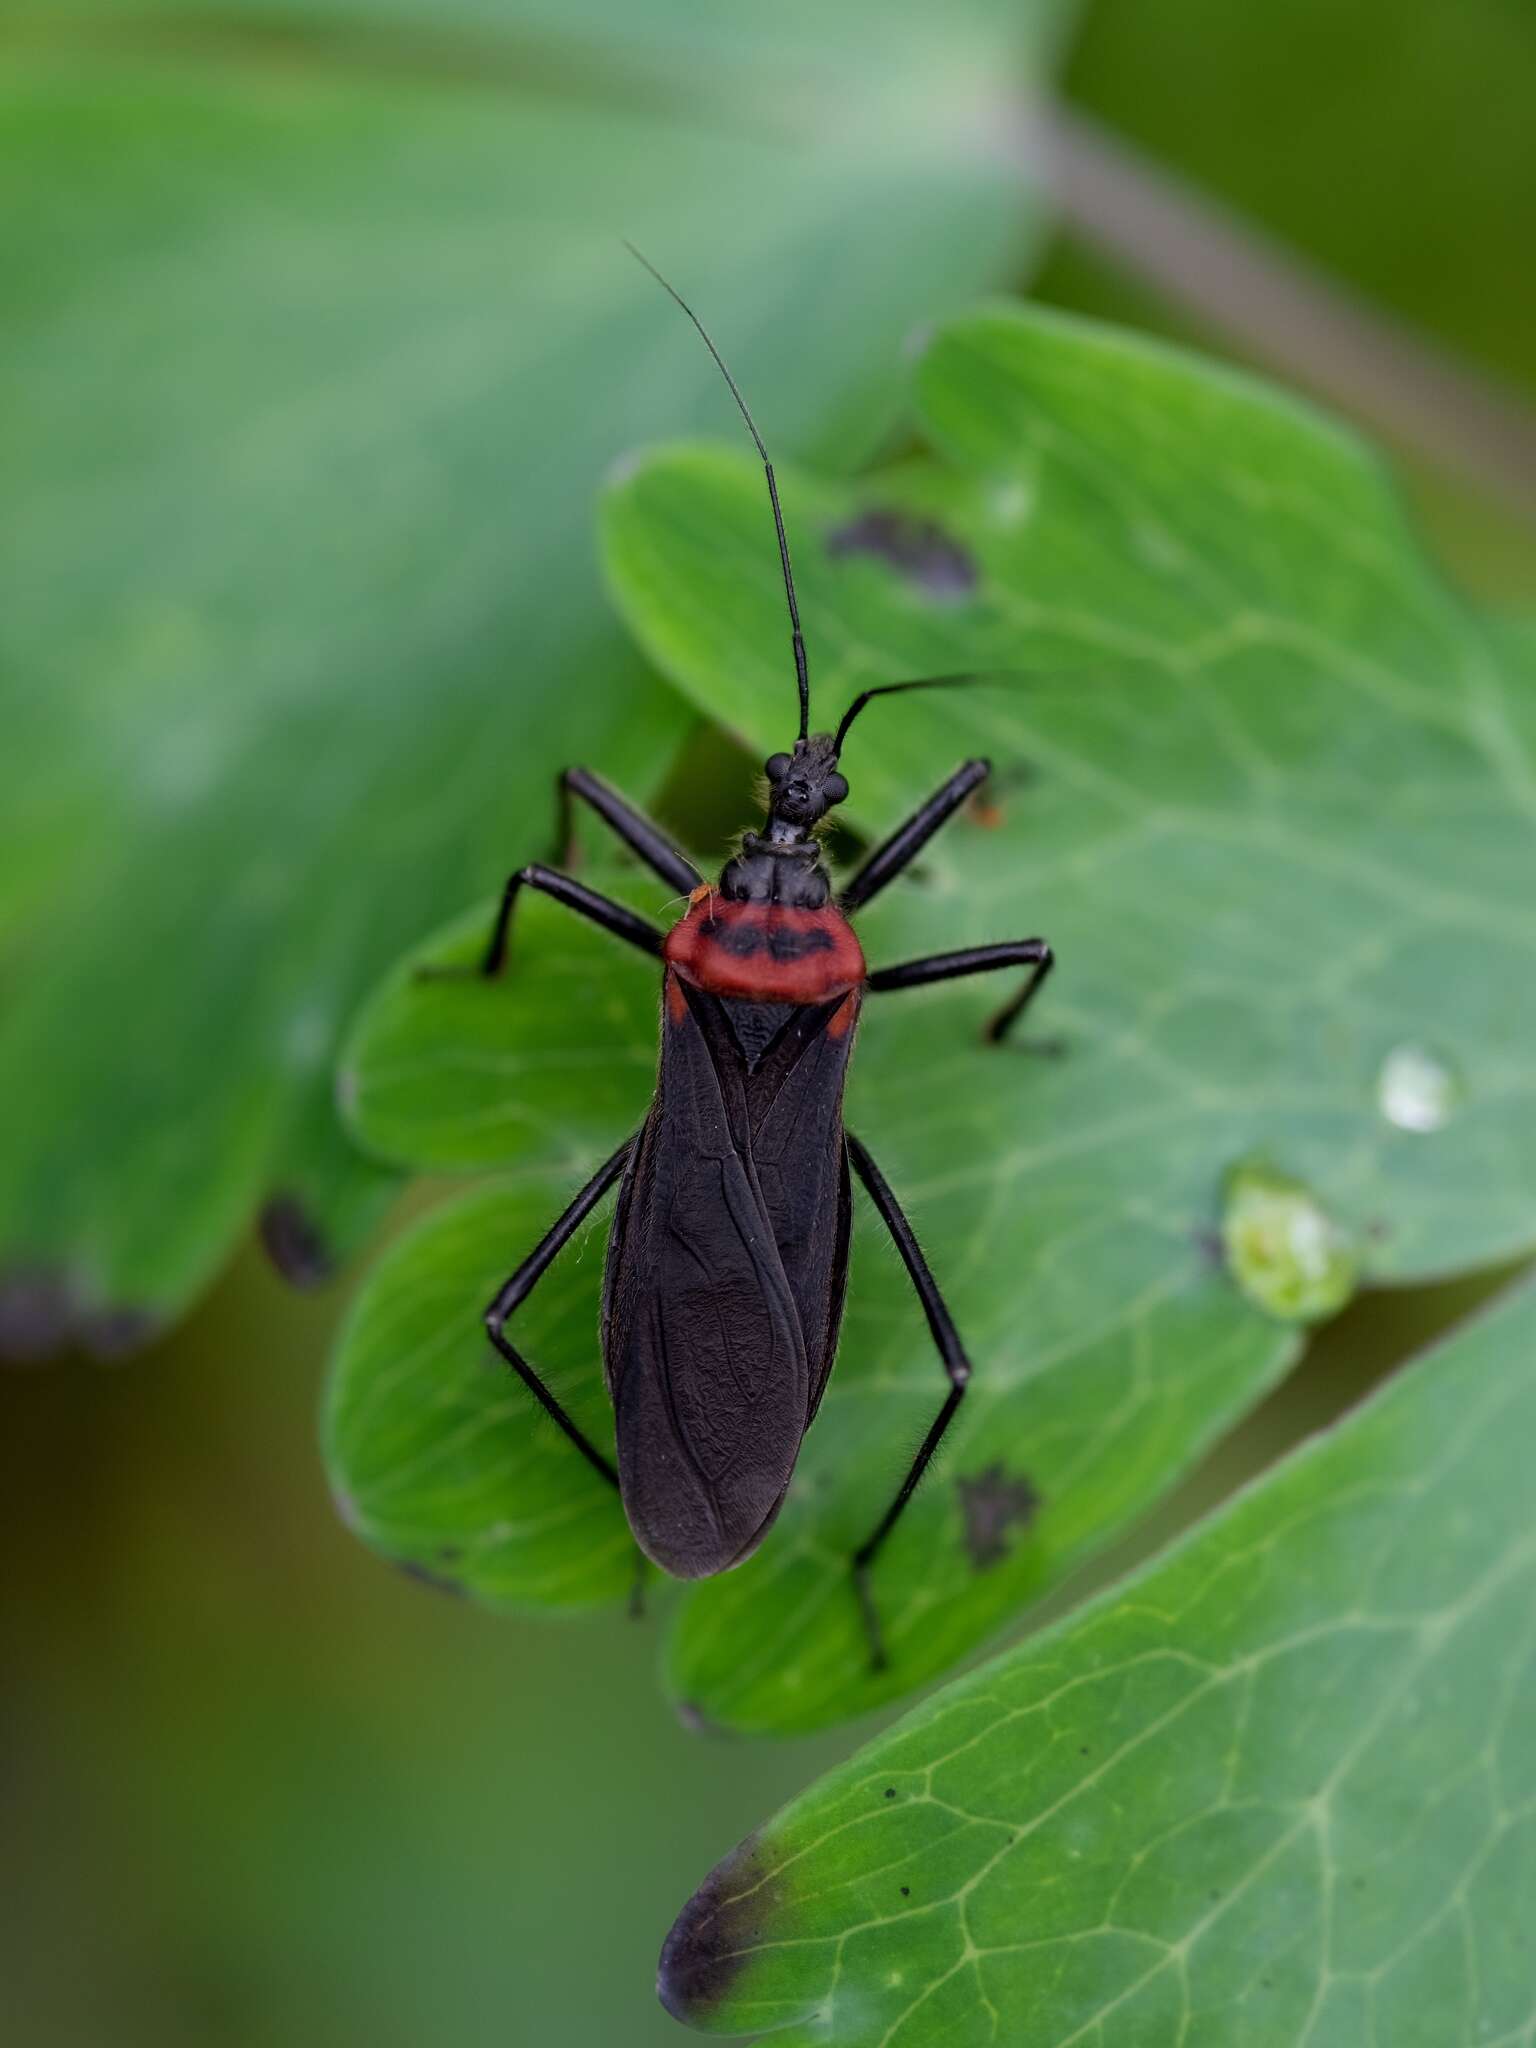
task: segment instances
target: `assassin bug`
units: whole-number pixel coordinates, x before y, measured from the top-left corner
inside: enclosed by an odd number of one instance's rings
[[[833,734],[810,732],[807,663],[779,494],[767,450],[727,366],[693,310],[638,251],[631,251],[692,321],[727,383],[763,463],[781,562],[799,699],[796,745],[767,759],[767,816],[710,885],[654,824],[585,768],[567,769],[559,780],[563,827],[578,797],[666,883],[689,897],[687,912],[668,932],[567,875],[535,863],[510,876],[479,969],[424,971],[502,974],[520,892],[536,889],[663,963],[658,1089],[643,1126],[607,1159],[486,1308],[489,1339],[578,1451],[617,1490],[641,1553],[679,1579],[710,1577],[742,1562],[760,1545],[778,1513],[833,1365],[843,1307],[851,1222],[850,1167],[864,1185],[909,1274],[948,1380],[947,1394],[888,1507],[850,1561],[873,1666],[886,1662],[869,1572],[961,1404],[972,1369],[954,1322],[900,1206],[865,1146],[841,1122],[845,1078],[863,998],[998,969],[1029,969],[1025,982],[991,1020],[987,1037],[1000,1042],[1044,984],[1054,956],[1039,937],[975,947],[868,970],[849,916],[891,883],[989,775],[986,760],[967,760],[834,891],[817,834],[821,820],[849,794],[838,763],[850,726],[874,697],[972,678],[937,677],[870,687],[854,698]],[[615,1182],[619,1187],[604,1276],[600,1331],[606,1383],[616,1413],[617,1466],[592,1443],[506,1335],[511,1316]]]

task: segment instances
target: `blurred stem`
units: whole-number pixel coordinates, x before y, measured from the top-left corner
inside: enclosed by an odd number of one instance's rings
[[[1536,414],[1506,387],[1463,366],[1077,110],[1058,102],[1039,104],[1025,127],[1021,153],[1031,176],[1046,185],[1062,221],[1092,247],[1265,362],[1445,469],[1483,486],[1536,524]]]

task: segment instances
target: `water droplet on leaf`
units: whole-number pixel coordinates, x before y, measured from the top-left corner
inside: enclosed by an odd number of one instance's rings
[[[1404,1044],[1394,1048],[1384,1059],[1378,1079],[1377,1098],[1382,1116],[1403,1130],[1425,1133],[1443,1128],[1459,1104],[1461,1092],[1459,1077],[1443,1058],[1421,1045]]]
[[[1311,1321],[1333,1313],[1351,1297],[1357,1276],[1357,1258],[1353,1245],[1308,1186],[1259,1161],[1247,1161],[1232,1169],[1225,1184],[1221,1234],[1228,1267],[1241,1290],[1266,1313],[1287,1321]]]

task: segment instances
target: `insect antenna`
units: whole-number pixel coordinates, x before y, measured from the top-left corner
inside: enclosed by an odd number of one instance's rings
[[[833,750],[835,758],[840,752],[849,728],[861,711],[875,698],[915,690],[1014,681],[1057,682],[1103,673],[1086,667],[1082,669],[1065,668],[1039,671],[1012,669],[967,671],[913,679],[873,686],[859,693],[847,708],[836,730]]]
[[[799,739],[806,740],[809,728],[809,694],[807,662],[792,573],[789,549],[773,467],[764,443],[744,399],[726,363],[696,313],[669,282],[634,245],[626,240],[623,245],[663,288],[693,324],[721,372],[740,411],[763,464],[774,519],[790,621],[799,700]]]
[[[1024,676],[1028,671],[975,671],[920,678],[874,686],[859,693],[846,710],[837,728],[834,740],[834,756],[840,753],[848,730],[856,718],[873,699],[886,695],[921,689],[956,686],[994,680],[1000,680],[1012,675]]]

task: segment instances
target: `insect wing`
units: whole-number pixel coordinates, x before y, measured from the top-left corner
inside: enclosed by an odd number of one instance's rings
[[[795,1299],[810,1372],[810,1398],[805,1422],[813,1417],[834,1361],[843,1308],[851,1218],[848,1158],[842,1130],[842,1098],[857,1016],[857,995],[825,1009],[801,1009],[745,1084],[754,1164],[778,1250]]]
[[[623,1184],[609,1248],[604,1304],[604,1358],[616,1414],[619,1473],[625,1510],[640,1548],[670,1574],[689,1579],[718,1573],[751,1552],[772,1521],[791,1476],[809,1412],[810,1374],[795,1301],[753,1162],[740,1075],[726,1064],[723,1075],[676,979],[668,976],[657,1096]]]

